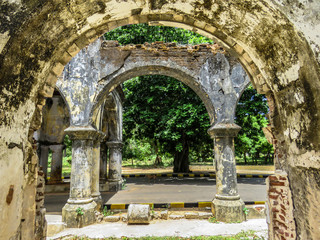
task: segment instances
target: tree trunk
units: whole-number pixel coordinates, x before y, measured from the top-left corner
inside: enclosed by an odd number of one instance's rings
[[[185,173],[190,172],[189,167],[189,158],[188,160],[189,154],[189,145],[186,139],[185,134],[183,134],[182,139],[183,148],[181,152],[175,152],[174,157],[174,173],[178,173],[181,172]]]
[[[160,156],[159,155],[159,146],[160,144],[158,140],[154,140],[153,143],[154,148],[156,156],[154,164],[156,166],[160,166],[158,165],[162,164],[162,160]]]
[[[270,156],[270,152],[269,150],[265,156],[265,164],[268,164]]]
[[[258,161],[260,154],[258,151],[253,155],[255,155],[254,159],[255,157],[255,165],[258,165]]]
[[[246,150],[243,155],[244,157],[245,165],[247,165],[247,161],[246,152]]]

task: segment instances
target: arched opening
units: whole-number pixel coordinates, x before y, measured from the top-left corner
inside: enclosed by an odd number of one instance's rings
[[[236,111],[236,117],[235,122],[243,129],[241,129],[235,142],[236,153],[237,157],[237,164],[244,165],[244,164],[253,165],[273,165],[273,152],[272,142],[269,143],[264,132],[269,130],[266,129],[269,123],[266,115],[269,113],[269,109],[266,97],[262,94],[258,94],[256,90],[250,84],[244,92],[239,100]]]
[[[211,34],[229,46],[241,60],[260,92],[265,92],[274,104],[273,115],[271,123],[277,142],[278,156],[281,161],[281,169],[289,173],[290,187],[293,197],[297,231],[293,230],[301,238],[312,238],[319,235],[316,229],[317,221],[308,221],[308,217],[315,219],[319,211],[313,199],[318,197],[319,193],[316,180],[319,174],[317,162],[319,146],[319,131],[315,130],[319,124],[319,65],[316,59],[316,51],[311,50],[311,40],[307,40],[309,27],[302,29],[299,24],[286,9],[287,5],[282,6],[269,2],[250,1],[245,5],[240,1],[219,2],[209,5],[194,4],[190,1],[183,2],[146,4],[141,2],[139,6],[130,2],[122,2],[114,8],[114,2],[88,5],[84,3],[79,6],[74,3],[67,6],[62,3],[58,6],[53,3],[24,5],[20,3],[13,8],[21,13],[21,17],[8,20],[18,24],[5,24],[4,39],[1,43],[1,79],[4,79],[1,105],[3,112],[1,116],[2,145],[5,149],[3,171],[6,181],[3,185],[5,192],[10,189],[9,182],[14,182],[18,190],[13,192],[13,201],[10,206],[3,205],[4,215],[13,220],[12,226],[3,225],[6,230],[4,236],[9,238],[19,233],[21,210],[17,219],[15,209],[21,209],[22,203],[21,197],[24,183],[23,175],[32,176],[32,172],[24,171],[24,165],[30,157],[23,154],[28,150],[20,148],[21,142],[28,144],[28,133],[38,127],[29,125],[43,104],[36,105],[43,96],[50,96],[52,92],[52,84],[61,72],[64,64],[78,51],[93,39],[116,26],[135,22],[166,21],[183,23]],[[9,10],[8,15],[13,16],[17,11]],[[313,25],[307,20],[303,20],[307,26]],[[299,197],[301,192],[305,196],[301,202]],[[317,189],[312,195],[308,189]],[[9,161],[13,155],[16,161]],[[314,5],[306,3],[307,8]],[[52,34],[41,34],[48,31]],[[117,9],[123,9],[120,14]],[[39,94],[39,89],[44,89]]]
[[[68,107],[66,103],[61,95],[56,89],[52,97],[46,99],[46,103],[42,111],[42,122],[41,127],[34,135],[34,137],[37,142],[37,150],[40,161],[39,162],[43,170],[46,183],[52,184],[61,183],[63,178],[63,167],[64,163],[63,159],[66,148],[65,142],[66,138],[64,131],[69,125],[69,112]]]
[[[209,116],[201,100],[191,89],[175,79],[160,75],[147,75],[124,82],[126,100],[124,106],[124,118],[125,140],[128,144],[129,137],[135,139],[150,152],[147,156],[143,156],[142,149],[136,146],[135,150],[131,145],[130,153],[135,157],[140,157],[153,158],[148,160],[149,164],[157,166],[163,164],[172,166],[175,173],[179,172],[186,173],[190,172],[189,165],[189,160],[192,154],[195,155],[195,148],[209,145],[212,150],[212,141],[206,131],[210,126],[210,121]],[[141,152],[136,155],[135,151]],[[131,164],[133,160],[131,157]]]

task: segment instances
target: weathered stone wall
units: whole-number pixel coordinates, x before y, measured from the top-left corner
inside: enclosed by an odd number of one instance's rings
[[[103,41],[99,39],[81,51],[67,65],[62,76],[57,83],[57,86],[69,105],[71,114],[71,124],[75,126],[93,124],[92,118],[100,107],[107,95],[121,83],[133,77],[149,74],[159,74],[171,76],[183,82],[192,88],[203,101],[208,111],[211,121],[226,122],[232,123],[234,120],[236,104],[245,88],[249,83],[249,79],[246,73],[238,61],[233,57],[229,55],[217,44],[213,45],[206,44],[191,46],[178,46],[174,43],[168,43],[158,42],[150,44],[119,46],[117,42],[113,41]]]
[[[317,32],[319,24],[319,1],[290,0],[250,0],[244,1],[234,0],[226,1],[220,0],[199,2],[198,0],[174,1],[131,1],[105,0],[77,1],[33,1],[5,0],[0,3],[0,114],[0,179],[0,204],[1,218],[0,231],[4,239],[19,238],[21,228],[23,193],[29,173],[24,169],[29,142],[29,131],[33,117],[41,114],[41,107],[44,103],[43,98],[52,96],[56,79],[62,72],[64,65],[83,48],[105,32],[122,25],[147,22],[153,22],[157,24],[181,26],[215,38],[239,59],[260,93],[265,93],[273,98],[277,109],[272,132],[285,153],[282,168],[287,171],[293,198],[297,235],[297,239],[315,239],[320,235],[318,231],[320,210],[317,203],[320,193],[319,181],[320,157],[319,151],[320,145],[320,88],[319,49],[320,41]]]
[[[45,183],[44,172],[41,170],[39,170],[38,173],[37,187],[35,188],[37,189],[36,194],[36,208],[35,227],[35,239],[38,240],[42,240],[46,237],[47,233],[47,223],[45,218],[46,210],[44,207],[44,197]]]

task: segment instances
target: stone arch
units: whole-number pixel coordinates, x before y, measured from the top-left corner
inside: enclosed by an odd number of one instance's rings
[[[102,117],[102,121],[105,119],[108,123],[112,125],[109,130],[109,126],[106,126],[107,123],[102,123],[101,130],[103,132],[106,134],[106,138],[110,141],[122,141],[122,100],[120,95],[117,91],[113,91],[108,95],[109,101],[107,98],[105,103],[104,104],[104,112]],[[112,121],[112,123],[109,122]]]
[[[48,153],[52,152],[51,170],[50,179],[50,183],[62,181],[62,167],[63,151],[65,148],[64,141],[65,135],[64,130],[69,127],[70,123],[70,112],[66,101],[62,93],[56,88],[52,97],[46,99],[46,103],[42,111],[42,122],[41,127],[35,134],[35,138],[37,142],[37,150],[39,158],[39,162],[40,166],[42,166],[45,178],[45,180],[47,176],[48,160]]]
[[[29,156],[25,158],[23,153],[30,149],[28,135],[39,126],[31,125],[32,119],[36,119],[43,104],[43,97],[51,96],[56,79],[62,71],[65,64],[81,49],[98,36],[117,26],[135,23],[155,21],[166,21],[183,23],[205,31],[228,45],[230,49],[240,60],[250,74],[259,92],[272,96],[274,104],[278,108],[273,117],[273,132],[277,140],[278,147],[283,150],[281,154],[285,160],[282,169],[288,171],[289,177],[296,184],[290,184],[295,205],[297,233],[298,238],[305,239],[319,236],[317,225],[318,220],[310,221],[306,218],[316,219],[320,211],[312,199],[319,199],[320,191],[317,181],[319,177],[319,164],[320,132],[317,127],[320,123],[320,101],[319,86],[320,82],[319,51],[309,46],[320,46],[319,37],[313,36],[312,29],[319,25],[319,20],[306,11],[319,8],[319,3],[289,3],[282,1],[275,2],[270,0],[259,1],[251,0],[245,2],[236,0],[226,1],[221,0],[202,4],[194,0],[161,2],[153,1],[118,1],[114,0],[106,3],[104,1],[59,3],[53,2],[42,3],[35,1],[31,3],[1,3],[8,17],[2,20],[0,49],[1,81],[2,90],[1,99],[1,144],[4,149],[10,149],[2,158],[4,163],[2,171],[8,182],[3,182],[1,186],[7,192],[9,182],[15,182],[20,190],[24,183],[22,175],[33,175],[23,171],[23,166]],[[21,219],[21,210],[22,203],[20,199],[23,190],[13,192],[13,202],[8,206],[0,205],[11,226],[3,225],[5,237],[19,236],[20,222],[12,219]],[[291,13],[291,4],[298,10]],[[302,202],[298,199],[300,195],[305,195]],[[15,161],[11,161],[11,156],[16,156]],[[18,147],[26,144],[26,148]],[[313,189],[312,194],[307,189]]]
[[[120,84],[134,77],[146,75],[163,75],[167,76],[172,77],[182,82],[191,88],[200,98],[203,102],[206,108],[210,118],[211,123],[213,123],[215,116],[214,107],[205,92],[194,83],[196,83],[195,78],[192,73],[185,69],[179,69],[165,65],[156,65],[153,63],[149,63],[145,62],[142,66],[133,66],[129,69],[126,69],[115,77],[108,78],[108,82],[102,90],[98,94],[96,98],[95,103],[91,111],[91,116],[96,107],[100,105],[106,94],[107,94]]]

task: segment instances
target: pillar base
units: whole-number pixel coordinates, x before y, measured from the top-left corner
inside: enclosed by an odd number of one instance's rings
[[[230,222],[228,223],[235,222],[242,222],[246,220],[246,218],[245,214],[243,210],[245,207],[245,205],[242,199],[233,199],[235,200],[229,199],[221,199],[215,198],[212,202],[212,207],[211,205],[212,212],[215,217],[217,221],[226,222]]]
[[[92,195],[93,200],[96,204],[96,210],[100,211],[102,210],[103,202],[101,195],[100,194],[96,196]]]
[[[65,222],[68,228],[79,228],[92,224],[96,222],[95,215],[96,206],[97,204],[93,201],[88,203],[82,204],[73,204],[67,203],[62,209],[62,221]],[[79,214],[76,209],[80,209],[80,207],[83,214]]]
[[[115,181],[108,181],[109,191],[114,192],[118,191],[122,189],[122,185],[123,181],[121,178],[121,180]]]

